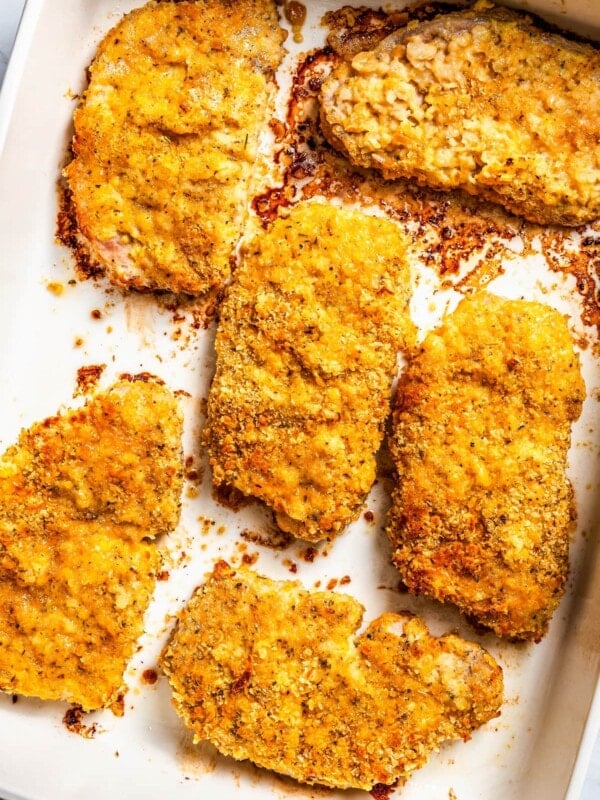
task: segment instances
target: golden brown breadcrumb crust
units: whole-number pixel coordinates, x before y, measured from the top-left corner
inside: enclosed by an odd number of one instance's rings
[[[454,604],[480,624],[507,638],[540,640],[563,592],[568,568],[569,533],[575,513],[571,485],[565,471],[572,422],[578,418],[586,391],[565,317],[541,303],[502,299],[486,292],[462,301],[455,312],[427,337],[399,381],[393,417],[390,447],[399,475],[387,528],[394,550],[393,559],[410,591]]]
[[[302,538],[315,541],[334,535],[357,516],[375,477],[375,454],[381,443],[396,366],[397,351],[413,344],[416,330],[409,317],[410,271],[405,258],[405,239],[399,228],[391,221],[321,203],[300,204],[247,245],[224,303],[216,339],[217,366],[208,401],[208,421],[205,433],[215,485],[233,486],[246,495],[259,498],[275,510],[279,527]]]
[[[387,613],[374,620],[360,636],[356,636],[364,608],[350,596],[329,591],[309,592],[296,582],[271,580],[246,569],[234,571],[222,561],[181,613],[176,628],[160,659],[171,685],[175,708],[198,740],[210,740],[220,752],[289,775],[299,781],[333,787],[371,789],[376,783],[390,784],[407,779],[447,739],[468,739],[475,729],[499,714],[503,691],[502,670],[485,650],[452,634],[433,638],[419,618]]]
[[[103,39],[89,71],[90,83],[74,116],[73,160],[65,169],[79,228],[94,261],[100,263],[113,283],[126,287],[202,295],[220,289],[229,277],[230,263],[247,209],[248,185],[256,158],[260,132],[266,124],[269,104],[274,87],[273,74],[281,59],[283,35],[273,0],[203,0],[199,2],[150,2],[126,15]]]
[[[30,426],[0,459],[0,691],[74,703],[86,710],[112,706],[118,714],[124,670],[143,628],[143,616],[152,593],[160,558],[152,539],[175,528],[178,520],[182,478],[181,440],[182,419],[174,396],[156,381],[118,381],[110,390],[98,394],[83,407]]]
[[[334,146],[345,152],[353,163],[381,170],[386,178],[408,178],[439,190],[458,188],[500,204],[531,221],[546,224],[578,225],[600,217],[600,126],[596,109],[600,100],[600,52],[592,46],[574,42],[535,27],[529,17],[482,2],[472,9],[440,15],[431,21],[409,26],[392,34],[372,51],[359,53],[349,62],[343,62],[323,84],[321,112],[324,132]]]

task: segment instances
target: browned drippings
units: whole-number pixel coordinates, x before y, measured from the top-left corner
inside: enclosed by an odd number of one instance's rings
[[[300,44],[303,40],[302,29],[306,19],[307,10],[305,5],[297,0],[285,0],[284,5],[284,11],[285,17],[289,23],[291,28],[294,41]]]
[[[85,713],[80,706],[75,705],[69,708],[65,713],[63,717],[63,725],[69,732],[78,734],[84,738],[93,738],[97,732],[98,725],[95,723],[88,725],[84,724]]]
[[[247,529],[242,530],[240,535],[246,541],[275,550],[284,550],[288,548],[293,541],[293,536],[280,530],[279,528],[273,525],[272,527],[268,527],[259,531]]]
[[[157,670],[149,668],[144,670],[141,677],[141,682],[146,685],[153,685],[157,683],[158,677]]]
[[[76,390],[75,388],[74,396],[85,395],[91,392],[97,385],[103,372],[106,368],[105,364],[99,365],[89,365],[81,367],[77,371]]]
[[[390,800],[391,796],[394,791],[395,787],[379,783],[374,785],[370,792],[374,800]]]

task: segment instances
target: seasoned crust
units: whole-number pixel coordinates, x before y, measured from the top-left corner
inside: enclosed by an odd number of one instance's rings
[[[393,222],[321,203],[302,203],[247,245],[224,303],[216,339],[217,365],[208,400],[208,419],[204,439],[209,449],[214,484],[233,486],[246,495],[259,498],[275,510],[279,527],[299,537],[314,541],[335,535],[357,516],[375,477],[375,454],[381,444],[398,351],[414,344],[416,330],[409,316],[410,280],[403,234]]]
[[[325,136],[355,164],[380,170],[386,178],[408,178],[438,190],[459,189],[498,203],[529,220],[543,224],[579,225],[600,217],[600,127],[595,109],[600,101],[600,53],[591,45],[579,44],[534,27],[529,17],[483,2],[469,10],[440,15],[433,20],[398,30],[372,51],[356,54],[350,62],[343,62],[322,85],[321,119]]]
[[[410,591],[455,604],[479,624],[492,629],[497,635],[517,639],[541,639],[563,592],[568,568],[569,533],[575,513],[571,486],[565,471],[572,422],[578,418],[586,391],[565,318],[553,309],[535,302],[505,300],[485,292],[463,301],[438,329],[429,334],[399,381],[393,414],[390,447],[398,474],[388,526],[395,564]]]
[[[199,2],[150,2],[126,15],[103,39],[89,71],[90,81],[74,117],[73,160],[65,169],[79,230],[93,257],[114,284],[130,288],[202,295],[220,290],[230,275],[230,263],[246,212],[249,182],[256,159],[260,132],[267,120],[267,110],[274,85],[273,74],[281,59],[283,35],[273,0],[203,0]]]
[[[0,459],[0,691],[71,702],[87,710],[110,707],[118,714],[124,670],[143,628],[143,616],[151,596],[161,557],[151,539],[174,528],[178,521],[182,479],[181,438],[182,419],[174,396],[156,381],[119,381],[106,392],[100,393],[80,410],[72,410],[30,426]]]
[[[352,597],[334,592],[309,592],[293,581],[273,581],[246,569],[235,571],[222,561],[188,603],[160,659],[171,686],[175,708],[198,740],[210,740],[223,754],[250,761],[303,782],[341,788],[371,789],[376,783],[389,784],[404,780],[448,739],[467,739],[475,729],[499,714],[503,689],[501,668],[484,649],[450,634],[435,639],[418,617],[387,613],[374,620],[361,635],[355,636],[364,610]]]

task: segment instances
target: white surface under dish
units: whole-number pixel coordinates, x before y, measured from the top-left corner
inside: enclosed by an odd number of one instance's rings
[[[188,391],[186,454],[196,455],[200,399],[205,396],[212,363],[212,330],[196,330],[190,317],[175,323],[172,314],[147,297],[127,296],[92,282],[68,285],[73,273],[70,255],[54,241],[57,201],[56,184],[70,135],[74,96],[83,87],[84,71],[101,36],[136,0],[30,0],[0,102],[0,333],[6,345],[0,364],[1,403],[0,448],[12,444],[20,428],[72,404],[78,367],[106,363],[103,385],[122,372],[151,372],[164,378],[171,387]],[[508,700],[501,717],[475,734],[470,742],[447,746],[396,795],[408,800],[444,800],[453,794],[460,800],[577,800],[599,796],[591,782],[582,790],[588,760],[600,722],[600,701],[597,688],[600,659],[600,561],[596,542],[600,513],[596,500],[600,478],[598,407],[600,368],[589,347],[582,351],[588,396],[582,419],[576,424],[570,464],[579,510],[579,527],[573,541],[570,586],[545,640],[539,645],[513,645],[477,635],[452,612],[380,587],[396,585],[380,528],[358,523],[311,563],[303,561],[301,544],[281,553],[261,547],[256,569],[276,577],[290,577],[285,559],[298,563],[298,578],[308,587],[347,575],[352,579],[345,589],[364,602],[367,620],[382,611],[410,606],[421,611],[435,633],[456,625],[465,637],[483,642],[504,665]],[[262,798],[364,797],[360,792],[323,793],[222,758],[205,746],[194,746],[171,707],[165,680],[148,687],[140,678],[145,669],[154,667],[171,618],[217,557],[240,560],[240,530],[261,523],[216,505],[206,484],[197,496],[186,496],[183,521],[167,547],[176,562],[169,581],[159,585],[140,652],[129,669],[125,716],[119,720],[106,711],[85,721],[98,727],[90,739],[68,732],[62,724],[65,705],[0,696],[0,795],[7,800],[60,800],[115,798]],[[505,273],[488,287],[497,293],[541,299],[570,314],[575,335],[580,341],[590,333],[582,330],[572,283],[547,270],[542,253],[537,259],[507,264]],[[600,28],[600,12],[587,3],[560,2],[559,12]],[[386,500],[376,488],[367,502],[380,527]],[[310,2],[310,23],[318,21],[322,8],[341,4]],[[321,32],[306,25],[304,48]],[[541,12],[558,4],[536,2]]]

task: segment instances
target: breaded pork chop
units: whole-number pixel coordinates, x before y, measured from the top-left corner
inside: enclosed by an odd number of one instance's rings
[[[332,144],[346,153],[354,164],[379,169],[386,178],[407,178],[439,190],[459,189],[498,203],[529,220],[544,224],[578,225],[600,217],[600,121],[596,110],[600,101],[600,52],[590,45],[573,42],[535,27],[529,17],[483,2],[471,9],[446,14],[395,32],[370,52],[363,52],[337,67],[322,87],[321,115],[324,132]]]
[[[125,16],[103,39],[90,69],[90,82],[74,118],[73,160],[65,170],[79,230],[93,261],[103,267],[110,280],[118,286],[201,295],[220,289],[229,277],[231,259],[248,203],[248,186],[255,162],[260,131],[266,122],[274,72],[282,56],[282,34],[273,0],[199,0],[195,2],[151,2]]]
[[[517,639],[541,640],[563,592],[568,566],[569,534],[574,515],[571,485],[565,471],[572,422],[578,418],[586,391],[565,318],[554,309],[535,302],[502,299],[486,292],[462,301],[440,327],[429,334],[401,378],[396,397],[390,446],[398,474],[388,526],[395,564],[410,591],[454,604],[478,623],[493,630],[497,635]]]
[[[375,477],[375,454],[382,442],[384,422],[389,412],[391,385],[397,371],[396,352],[413,344],[416,330],[409,316],[410,280],[403,235],[394,222],[321,203],[302,203],[247,245],[225,300],[216,339],[217,365],[208,400],[208,419],[205,433],[215,485],[233,486],[245,495],[257,497],[274,509],[280,528],[301,538],[314,541],[333,536],[357,516]]]
[[[180,618],[160,661],[172,687],[175,708],[198,740],[209,740],[223,753],[290,776],[299,781],[333,787],[370,789],[377,783],[390,784],[407,779],[447,739],[467,739],[475,729],[499,714],[503,691],[502,670],[485,650],[454,635],[432,638],[421,619],[387,612],[372,622],[360,636],[355,636],[364,610],[353,597],[329,591],[309,592],[296,582],[271,580],[246,569],[234,571],[221,561],[207,582],[196,591]]]
[[[86,710],[110,707],[119,714],[124,670],[143,628],[143,616],[151,596],[160,559],[152,539],[177,525],[182,484],[181,442],[182,420],[175,398],[163,385],[153,381],[118,381],[111,389],[97,395],[83,408],[44,420],[21,432],[19,440],[0,457],[0,691],[74,703]]]

